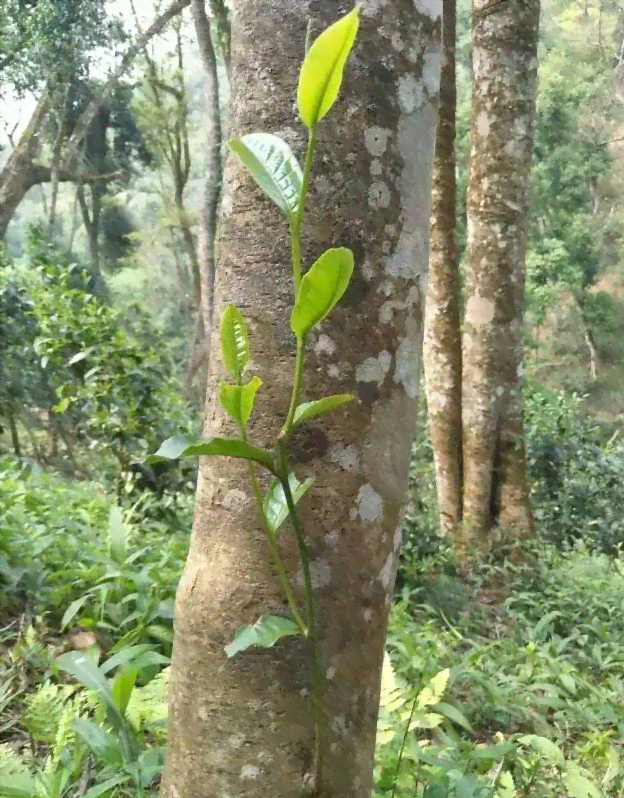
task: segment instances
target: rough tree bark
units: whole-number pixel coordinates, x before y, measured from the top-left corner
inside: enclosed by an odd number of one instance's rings
[[[347,65],[341,98],[322,127],[309,200],[310,209],[303,249],[307,264],[328,246],[350,245],[356,256],[356,273],[344,299],[315,337],[306,365],[306,400],[348,390],[357,396],[351,407],[301,429],[289,452],[296,471],[315,476],[315,484],[299,505],[309,539],[319,619],[320,660],[327,682],[325,701],[328,742],[323,795],[335,798],[369,798],[384,638],[397,561],[401,515],[416,419],[430,204],[429,200],[439,77],[439,3],[428,0],[366,1],[356,48]],[[162,798],[267,798],[300,798],[311,763],[314,729],[308,700],[311,676],[306,645],[293,637],[265,650],[253,649],[229,660],[223,650],[240,626],[255,622],[263,612],[281,612],[284,601],[258,521],[244,465],[231,460],[201,462],[194,527],[188,559],[178,588],[170,685],[169,744],[161,791]],[[215,290],[215,319],[230,301],[240,307],[250,324],[254,370],[264,380],[252,426],[252,439],[264,444],[275,437],[288,409],[295,353],[288,320],[293,299],[287,233],[279,213],[261,196],[240,164],[227,160]],[[261,129],[285,136],[300,154],[305,145],[292,107],[309,17],[316,32],[349,10],[352,3],[333,0],[303,0],[278,4],[270,0],[242,0],[236,4],[232,24],[232,126],[234,136]],[[223,371],[219,357],[211,358],[205,432],[209,435],[234,433],[215,399]],[[294,587],[301,598],[294,547],[287,532],[280,539]]]
[[[461,388],[462,371],[459,256],[455,238],[456,216],[456,74],[455,63],[456,29],[456,0],[443,0],[441,89],[434,166],[430,250],[423,361],[426,384],[428,422],[435,463],[437,494],[442,536],[453,535],[462,519],[462,481],[461,428],[462,401]]]
[[[537,44],[540,8],[538,0],[473,0],[473,85],[471,169],[467,203],[468,237],[466,256],[466,301],[463,343],[463,459],[464,478],[463,525],[467,540],[482,538],[495,523],[513,530],[515,536],[531,533],[532,518],[526,474],[522,420],[521,373],[523,357],[522,312],[527,231],[528,181],[532,157],[537,75]]]

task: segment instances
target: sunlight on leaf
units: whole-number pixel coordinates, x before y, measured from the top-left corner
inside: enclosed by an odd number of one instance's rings
[[[286,519],[289,514],[286,498],[282,484],[279,480],[275,480],[266,495],[264,501],[264,511],[267,522],[272,532],[276,532]],[[299,482],[294,474],[289,474],[289,483],[293,499],[296,504],[308,490],[313,483],[313,478],[308,478],[303,482]]]
[[[301,118],[307,128],[313,128],[328,112],[336,100],[340,90],[345,64],[353,46],[359,25],[359,5],[352,11],[329,27],[315,40],[307,53],[300,72],[298,88],[298,105]]]
[[[223,314],[220,327],[222,354],[225,367],[239,381],[249,360],[249,344],[247,330],[244,318],[238,309],[232,305],[228,305]]]
[[[254,133],[230,141],[229,146],[247,168],[258,185],[271,200],[276,204],[290,221],[296,213],[300,197],[303,178],[301,168],[295,156],[286,142],[274,135],[265,133]]]
[[[291,329],[297,337],[304,338],[311,329],[328,315],[340,300],[347,288],[353,272],[354,262],[352,252],[346,248],[333,248],[323,253],[302,278],[297,297],[291,316]]]
[[[241,628],[236,632],[234,641],[225,648],[226,655],[230,658],[236,654],[253,646],[266,648],[271,647],[280,639],[287,636],[296,636],[300,634],[299,628],[295,622],[289,618],[264,614],[258,620],[255,624]]]
[[[422,709],[435,706],[441,699],[447,686],[450,675],[450,669],[444,669],[434,676],[420,693],[418,697],[417,706]]]

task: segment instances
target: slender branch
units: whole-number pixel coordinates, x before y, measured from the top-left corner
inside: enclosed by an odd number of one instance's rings
[[[230,57],[231,33],[231,27],[228,15],[228,11],[223,0],[209,0],[209,3],[212,15],[215,20],[217,25],[219,42],[225,65],[227,71],[229,71]]]
[[[318,659],[316,619],[314,597],[310,566],[310,561],[303,530],[289,484],[287,455],[285,440],[279,442],[280,463],[283,475],[281,480],[301,560],[307,602],[308,640],[313,673],[313,700],[315,736],[315,745],[313,763],[313,794],[320,794],[322,782],[323,750],[325,733],[323,714],[324,680]]]
[[[279,579],[293,617],[301,632],[302,636],[308,639],[310,632],[309,627],[302,618],[298,608],[295,596],[290,585],[286,571],[278,549],[276,536],[269,527],[264,510],[260,486],[257,477],[254,465],[250,460],[248,464],[254,496],[264,530],[266,534],[271,555],[278,574]]]
[[[291,232],[292,255],[293,261],[293,272],[295,292],[295,296],[297,295],[301,279],[301,267],[300,244],[301,228],[304,215],[312,168],[314,151],[316,143],[316,128],[312,128],[309,133],[303,176],[300,200],[295,217]]]
[[[290,405],[286,421],[279,437],[287,438],[291,431],[293,426],[294,416],[298,405],[302,387],[305,355],[305,339],[297,338],[297,347],[294,379]]]
[[[56,214],[59,184],[59,170],[61,154],[67,131],[66,125],[70,101],[70,86],[65,89],[62,108],[57,115],[58,130],[56,140],[53,147],[51,165],[51,181],[52,187],[49,218],[48,221],[48,238],[52,239],[53,232],[56,219]]]

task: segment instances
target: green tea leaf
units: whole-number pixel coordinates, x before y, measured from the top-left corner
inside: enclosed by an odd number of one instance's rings
[[[239,426],[243,426],[241,410],[241,386],[222,383],[220,385],[219,401],[221,405]]]
[[[352,252],[346,248],[334,248],[323,253],[302,278],[296,301],[291,316],[291,328],[297,337],[304,338],[310,330],[330,313],[343,295],[352,276],[354,264]]]
[[[272,456],[268,451],[239,440],[216,437],[208,439],[197,439],[184,436],[175,436],[166,440],[155,454],[146,458],[144,462],[150,464],[164,460],[170,460],[195,456],[224,456],[251,460],[259,463],[275,474],[275,468]]]
[[[254,133],[229,141],[229,146],[247,168],[258,185],[271,200],[276,204],[289,220],[296,214],[300,198],[303,177],[301,167],[287,143],[275,135],[263,133]]]
[[[241,386],[237,386],[221,383],[220,388],[220,402],[223,407],[239,425],[246,427],[252,412],[256,394],[258,390],[262,385],[262,381],[259,377],[255,377],[248,383]]]
[[[330,412],[341,405],[352,401],[354,397],[349,394],[332,395],[316,401],[301,404],[296,409],[293,421],[293,425],[301,424],[313,418]]]
[[[236,632],[234,641],[225,648],[226,655],[230,658],[236,654],[253,646],[268,648],[273,646],[280,639],[287,636],[295,636],[300,634],[299,628],[293,620],[283,617],[263,614],[255,624],[241,628]]]
[[[265,516],[268,524],[272,532],[276,532],[284,522],[288,516],[289,512],[282,483],[278,479],[273,482],[266,495],[263,503]],[[289,481],[290,489],[295,504],[301,499],[313,483],[313,478],[308,478],[303,482],[299,482],[294,474],[289,474]]]
[[[354,43],[359,23],[359,5],[352,11],[325,30],[314,42],[306,55],[300,73],[298,88],[298,107],[301,118],[305,126],[311,130],[328,113],[335,101],[340,90],[345,63]]]
[[[226,368],[236,379],[240,380],[243,372],[249,361],[249,344],[247,330],[244,318],[238,309],[232,305],[228,305],[223,314],[220,329],[223,360]]]

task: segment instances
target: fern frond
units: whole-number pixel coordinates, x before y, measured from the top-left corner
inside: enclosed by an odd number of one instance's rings
[[[23,775],[31,775],[28,766],[22,757],[13,750],[9,744],[4,743],[0,745],[0,773],[4,782],[10,777],[17,777]]]
[[[34,693],[27,696],[23,720],[31,736],[37,741],[48,744],[53,744],[57,735],[58,727],[67,703],[77,688],[72,685],[60,685],[49,683],[45,683]]]
[[[126,716],[128,720],[137,731],[145,724],[151,725],[167,719],[167,694],[170,668],[166,668],[158,673],[156,677],[143,687],[138,687],[133,690],[126,710]],[[156,729],[152,729],[156,736],[160,736]]]

